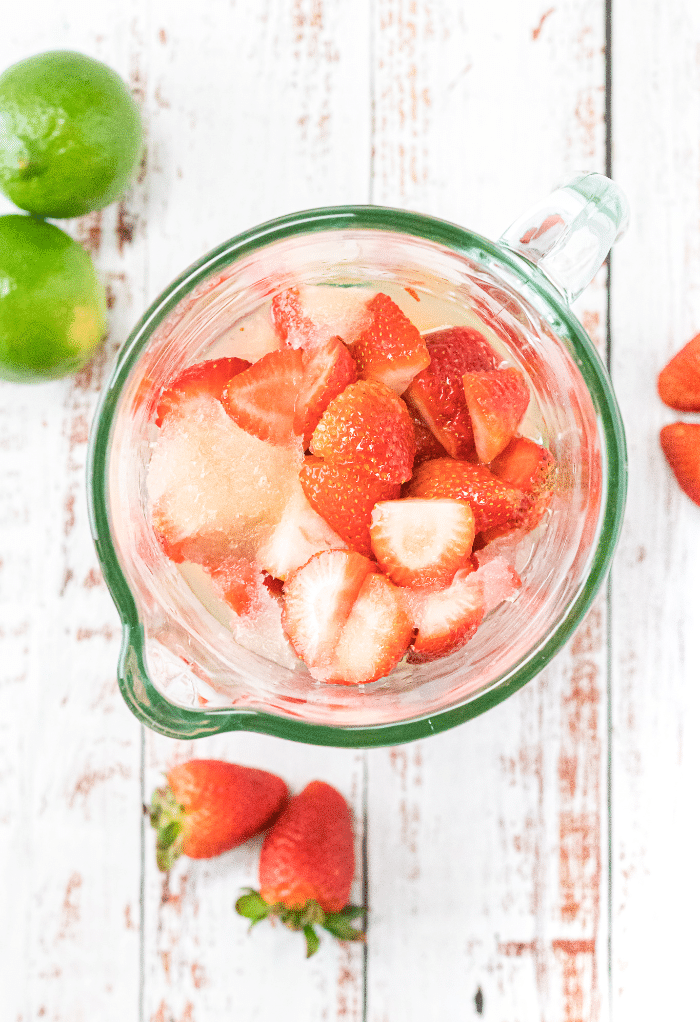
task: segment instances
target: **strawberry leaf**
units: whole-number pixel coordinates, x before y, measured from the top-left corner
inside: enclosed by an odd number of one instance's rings
[[[341,941],[351,941],[364,940],[365,934],[363,930],[357,929],[351,925],[351,920],[365,914],[365,909],[361,906],[349,905],[339,912],[326,914],[322,927]]]
[[[170,787],[167,786],[154,791],[149,812],[149,819],[156,832],[156,860],[159,870],[167,873],[181,853],[184,838],[183,827],[184,807],[177,801]]]
[[[304,926],[303,931],[306,941],[306,958],[309,958],[318,951],[320,944],[318,937],[311,923]]]
[[[236,902],[235,907],[236,912],[251,921],[250,930],[257,923],[267,917],[270,911],[270,906],[264,900],[257,891],[249,888]]]

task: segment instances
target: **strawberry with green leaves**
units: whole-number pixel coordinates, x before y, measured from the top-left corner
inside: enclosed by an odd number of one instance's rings
[[[288,787],[282,779],[267,771],[212,759],[195,759],[173,767],[167,774],[167,784],[153,793],[150,809],[150,821],[156,832],[156,856],[159,869],[166,872],[181,854],[197,859],[214,857],[239,845],[266,829],[280,813],[288,799]]]
[[[251,927],[266,918],[277,918],[290,929],[303,931],[306,941],[306,953],[308,958],[318,950],[319,942],[314,926],[319,925],[342,941],[364,940],[364,933],[352,926],[352,919],[364,914],[364,908],[348,905],[355,868],[352,822],[349,808],[341,793],[325,782],[312,781],[302,792],[291,799],[287,807],[264,839],[259,862],[259,891],[249,890],[236,901],[236,911],[251,921]]]

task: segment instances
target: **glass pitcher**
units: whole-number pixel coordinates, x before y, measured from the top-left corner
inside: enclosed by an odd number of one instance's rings
[[[626,493],[626,450],[618,407],[603,362],[569,306],[588,284],[627,224],[627,202],[615,183],[596,173],[578,176],[516,222],[494,243],[459,226],[415,213],[373,206],[324,208],[292,214],[254,228],[221,245],[184,272],[152,304],[125,344],[103,395],[91,433],[88,486],[92,531],[102,569],[123,623],[123,639],[118,666],[119,685],[129,707],[146,726],[174,738],[194,738],[238,728],[310,743],[348,747],[396,744],[430,735],[472,718],[503,700],[542,670],[572,634],[604,580],[621,527]],[[548,521],[519,552],[522,586],[515,600],[494,609],[467,645],[441,660],[420,664],[402,662],[386,677],[369,685],[343,686],[315,682],[302,663],[281,665],[237,643],[225,623],[197,597],[182,573],[161,551],[146,510],[146,474],[154,433],[154,413],[162,388],[183,367],[211,356],[235,324],[290,286],[302,284],[361,285],[397,285],[420,297],[443,300],[497,337],[509,362],[527,375],[538,410],[537,430],[558,465]]]

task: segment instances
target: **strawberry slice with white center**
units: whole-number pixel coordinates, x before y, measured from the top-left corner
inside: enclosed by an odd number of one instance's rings
[[[528,495],[529,505],[519,526],[529,532],[538,524],[551,502],[553,493],[554,470],[555,460],[550,451],[528,438],[520,436],[514,436],[506,447],[489,466],[491,472],[504,481],[523,490]],[[486,540],[494,537],[487,535]]]
[[[372,513],[371,538],[373,552],[383,570],[398,586],[439,586],[449,584],[456,572],[464,566],[470,556],[475,533],[475,520],[470,505],[464,501],[453,499],[436,499],[406,498],[377,503]]]
[[[366,576],[376,568],[369,559],[351,551],[332,550],[315,554],[309,561],[290,576],[284,587],[283,627],[295,651],[306,664],[312,676],[318,680],[325,680],[332,675],[335,649]]]
[[[400,483],[410,478],[415,454],[415,437],[413,425],[405,403],[389,388],[378,381],[361,380],[349,386],[329,404],[313,434],[310,447],[313,454],[333,464],[352,463],[363,466],[374,475],[389,482]]]
[[[485,372],[469,372],[462,375],[465,399],[470,416],[477,456],[481,462],[488,463],[495,459],[505,448],[515,433],[529,405],[530,393],[526,380],[520,370],[511,367]]]
[[[262,440],[275,444],[289,444],[295,437],[295,414],[297,398],[303,379],[303,356],[301,350],[285,349],[271,352],[229,381],[221,397],[222,403],[228,414],[240,428]]]
[[[251,363],[243,359],[234,357],[226,357],[198,363],[188,367],[178,374],[162,392],[158,403],[155,424],[160,428],[165,417],[180,408],[183,402],[189,398],[206,395],[221,399],[224,389],[230,380],[248,368]]]
[[[413,633],[413,627],[401,591],[384,576],[378,573],[367,574],[337,644],[328,680],[340,684],[367,684],[387,675],[400,661],[407,649]]]
[[[312,435],[328,405],[336,397],[350,384],[357,380],[357,368],[350,353],[339,337],[334,337],[304,354],[304,378],[297,398],[294,425],[294,433],[302,434],[305,450],[308,446]]]
[[[413,623],[418,631],[409,652],[409,661],[415,663],[432,661],[449,655],[459,649],[471,639],[481,623],[485,611],[483,585],[476,572],[457,579],[447,588],[430,592],[411,601],[413,608]]]
[[[463,377],[465,372],[488,371],[498,367],[500,359],[484,336],[473,328],[461,326],[434,331],[423,336],[430,358],[430,364],[413,379],[404,396],[408,404],[415,410],[441,446],[454,458],[467,459],[474,456],[474,443],[472,427],[464,396]]]
[[[524,502],[527,507],[527,498],[523,491],[494,476],[485,465],[478,465],[449,458],[440,458],[425,462],[417,468],[407,488],[407,496],[430,499],[449,498],[468,501],[474,514],[477,533],[496,527],[504,526],[515,527],[522,518]]]
[[[360,378],[380,381],[398,394],[403,393],[416,375],[430,363],[430,355],[421,334],[392,299],[380,292],[368,303],[367,308],[372,321],[352,345],[352,354],[357,364]]]

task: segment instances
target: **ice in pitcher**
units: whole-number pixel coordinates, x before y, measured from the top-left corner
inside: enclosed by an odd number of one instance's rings
[[[475,313],[413,290],[382,282],[373,287],[300,284],[282,291],[225,332],[199,360],[170,380],[160,393],[155,419],[157,429],[147,474],[149,516],[160,545],[210,612],[230,628],[233,640],[283,665],[303,667],[320,683],[362,685],[388,676],[401,660],[419,664],[448,656],[463,648],[495,607],[519,595],[518,552],[535,530],[545,528],[556,463],[532,424],[538,420],[526,374],[510,362],[502,342]]]

